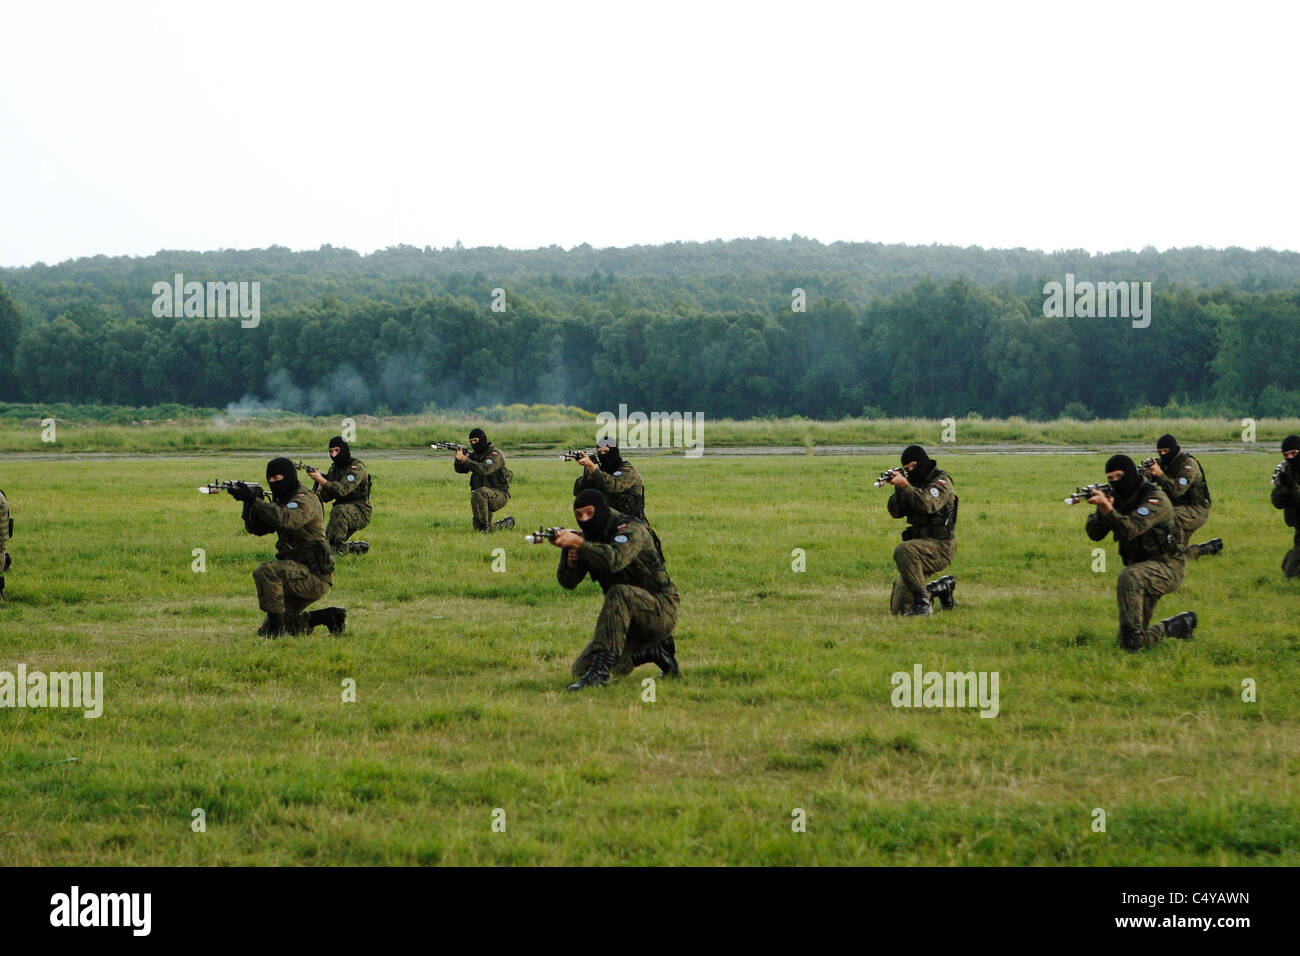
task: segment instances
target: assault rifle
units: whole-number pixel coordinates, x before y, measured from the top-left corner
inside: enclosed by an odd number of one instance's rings
[[[318,469],[313,465],[299,461],[294,463],[297,470],[306,472],[309,474],[317,473]]]
[[[1140,467],[1148,470],[1160,460],[1158,456],[1154,456],[1142,460]]]
[[[1289,461],[1284,459],[1284,460],[1278,463],[1273,473],[1271,480],[1274,485],[1278,484],[1280,479],[1288,467]]]
[[[1066,505],[1071,505],[1086,501],[1091,497],[1093,493],[1099,491],[1108,497],[1115,497],[1115,492],[1109,484],[1092,484],[1090,485],[1078,487],[1074,493],[1063,500]]]
[[[591,460],[596,461],[597,457],[596,453],[569,449],[561,457],[561,461],[578,461],[584,456],[588,456]]]
[[[895,467],[887,470],[881,473],[874,483],[874,487],[880,488],[891,484],[893,476],[897,474],[906,474],[905,468],[901,467]]]
[[[454,452],[457,450],[462,450],[467,454],[471,454],[471,450],[458,443],[452,442],[436,442],[430,444],[430,448],[436,450],[445,450]]]
[[[234,481],[214,481],[205,486],[200,486],[198,490],[200,494],[216,495],[228,491],[233,488],[247,488],[251,493],[250,500],[258,498],[270,500],[272,496],[263,490],[259,483],[234,480]]]
[[[525,541],[530,544],[539,544],[545,542],[554,542],[560,532],[569,531],[574,530],[560,527],[552,527],[548,528],[543,526],[536,532],[525,535]],[[580,532],[573,532],[580,534]]]

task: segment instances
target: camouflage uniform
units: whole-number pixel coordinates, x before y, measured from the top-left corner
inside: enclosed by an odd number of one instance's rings
[[[605,649],[616,659],[611,670],[616,675],[628,674],[636,665],[638,653],[670,639],[678,616],[680,599],[679,592],[668,576],[646,524],[612,510],[603,532],[586,540],[576,549],[578,559],[575,567],[569,567],[567,560],[568,549],[561,549],[557,578],[563,588],[573,590],[588,574],[604,590],[605,600],[596,624],[594,637],[572,664],[572,674],[579,678],[588,671],[597,652]]]
[[[470,473],[471,507],[475,530],[491,529],[491,514],[503,508],[509,500],[509,485],[513,475],[506,465],[503,454],[489,442],[483,452],[471,451],[466,461],[454,460],[453,465],[456,473]]]
[[[334,501],[325,533],[332,550],[339,551],[351,535],[363,529],[369,524],[373,511],[369,500],[371,480],[362,461],[353,456],[346,467],[340,467],[336,461],[325,474],[326,484],[317,485],[315,489],[322,502]]]
[[[1086,521],[1086,532],[1092,541],[1101,541],[1111,532],[1117,542],[1124,567],[1117,580],[1117,596],[1119,615],[1119,644],[1131,649],[1156,643],[1165,636],[1165,629],[1149,624],[1160,596],[1176,591],[1184,581],[1185,560],[1181,546],[1182,537],[1173,506],[1165,492],[1149,482],[1143,482],[1128,498],[1114,501],[1114,510],[1106,515],[1099,505]]]
[[[589,472],[585,470],[575,481],[573,491],[575,497],[588,488],[602,491],[611,509],[638,519],[645,524],[653,539],[661,560],[664,560],[661,542],[645,514],[645,496],[642,478],[633,466],[625,460],[620,460],[617,468],[608,472],[599,467]]]
[[[1300,576],[1300,487],[1295,477],[1300,468],[1300,458],[1296,458],[1274,484],[1271,494],[1271,502],[1275,508],[1283,511],[1286,525],[1295,529],[1292,548],[1283,558],[1282,569],[1288,578]]]
[[[4,575],[11,563],[7,550],[7,543],[10,537],[12,521],[10,515],[6,496],[0,489],[0,596],[3,596],[5,584]]]
[[[260,608],[268,614],[284,614],[286,629],[291,633],[300,633],[311,629],[303,612],[306,607],[323,597],[332,585],[333,557],[325,537],[323,506],[318,496],[301,486],[296,494],[284,505],[262,499],[245,502],[243,515],[246,531],[258,536],[278,532],[276,560],[263,563],[253,572]]]
[[[623,460],[615,471],[607,472],[598,467],[590,472],[585,470],[575,481],[573,491],[575,497],[587,488],[594,488],[604,494],[612,510],[634,517],[648,525],[645,513],[645,498],[642,478],[632,465]]]
[[[894,582],[890,604],[891,614],[902,614],[912,606],[913,594],[925,591],[927,577],[947,568],[955,557],[956,544],[955,527],[958,501],[951,477],[931,460],[931,470],[917,483],[895,488],[886,505],[892,518],[906,518],[909,526],[903,532],[902,541],[894,550],[893,557],[899,572],[899,578]]]
[[[1167,465],[1161,464],[1163,475],[1151,476],[1142,471],[1142,475],[1166,493],[1174,509],[1174,515],[1181,533],[1181,544],[1191,557],[1199,556],[1195,546],[1189,544],[1191,535],[1206,524],[1211,510],[1211,497],[1202,467],[1196,459],[1186,452],[1180,451]]]

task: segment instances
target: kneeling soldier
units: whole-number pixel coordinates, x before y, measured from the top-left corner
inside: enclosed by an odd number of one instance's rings
[[[925,577],[949,567],[955,555],[958,500],[952,480],[919,445],[910,445],[901,454],[902,468],[893,470],[888,482],[896,488],[887,503],[888,513],[895,518],[906,518],[909,526],[902,532],[902,541],[894,551],[893,557],[900,575],[894,583],[891,598],[891,613],[912,616],[928,616],[933,612],[931,595],[939,597],[942,609],[951,610],[954,606],[955,579],[949,574],[927,585]]]
[[[593,638],[572,664],[572,674],[578,678],[567,690],[577,691],[589,686],[609,684],[611,674],[624,675],[642,663],[656,663],[666,677],[678,674],[678,664],[666,644],[677,622],[680,594],[668,576],[649,531],[642,522],[610,509],[601,491],[586,488],[574,500],[574,513],[582,532],[560,531],[552,543],[562,549],[556,580],[566,589],[574,589],[588,575],[601,586],[605,596]]]
[[[340,607],[331,607],[303,614],[306,607],[323,597],[332,585],[333,558],[324,533],[323,507],[319,498],[300,486],[293,462],[286,458],[277,458],[267,463],[266,474],[273,500],[267,502],[246,485],[228,489],[231,495],[244,503],[243,518],[247,532],[257,536],[277,532],[276,560],[263,563],[253,573],[260,608],[268,615],[257,633],[274,638],[284,634],[306,633],[318,624],[325,624],[332,634],[342,634],[347,611]]]
[[[11,565],[11,560],[7,550],[7,544],[12,532],[12,521],[6,496],[0,489],[0,599],[4,599],[5,583],[5,573]]]
[[[362,461],[351,455],[349,444],[339,435],[330,440],[329,453],[333,461],[328,471],[323,477],[317,469],[309,469],[308,474],[317,483],[316,491],[322,502],[334,501],[325,533],[331,549],[338,554],[366,554],[370,547],[365,541],[347,542],[349,537],[369,524],[373,511],[369,500],[371,480]]]
[[[504,455],[489,442],[483,429],[475,428],[468,434],[472,450],[468,452],[458,447],[454,453],[453,467],[456,473],[470,473],[471,507],[474,530],[485,533],[514,527],[514,518],[508,516],[496,522],[492,522],[491,515],[505,507],[510,498],[509,487],[513,474],[506,465]]]
[[[1143,469],[1146,478],[1153,481],[1170,499],[1182,536],[1182,543],[1186,556],[1194,559],[1204,555],[1217,555],[1223,551],[1222,539],[1215,538],[1198,545],[1190,544],[1191,535],[1207,523],[1212,503],[1204,470],[1195,457],[1181,449],[1173,435],[1165,434],[1157,440],[1158,457]]]
[[[1169,496],[1153,484],[1142,479],[1133,460],[1126,455],[1114,455],[1107,461],[1106,470],[1111,495],[1103,488],[1097,488],[1087,500],[1096,506],[1095,512],[1087,518],[1086,531],[1092,541],[1102,541],[1110,532],[1118,543],[1124,567],[1118,576],[1117,597],[1119,616],[1118,643],[1128,651],[1136,651],[1167,636],[1190,638],[1196,625],[1196,615],[1189,611],[1161,621],[1157,627],[1149,625],[1160,596],[1177,591],[1183,582],[1185,569],[1181,532]]]
[[[1271,495],[1271,502],[1275,508],[1283,511],[1285,524],[1295,530],[1292,549],[1283,557],[1282,568],[1285,576],[1289,578],[1300,576],[1300,436],[1290,435],[1281,443],[1284,460],[1275,470]]]

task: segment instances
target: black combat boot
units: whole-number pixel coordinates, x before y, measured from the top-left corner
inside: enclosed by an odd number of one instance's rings
[[[651,647],[640,650],[633,657],[633,667],[645,664],[653,664],[659,667],[662,678],[675,677],[679,676],[679,669],[675,656],[675,646],[671,636],[661,642]]]
[[[580,678],[568,686],[568,691],[579,691],[590,686],[607,686],[610,681],[610,671],[616,659],[613,653],[602,648],[593,654],[592,662],[587,672]]]
[[[905,612],[904,616],[932,616],[933,610],[929,592],[924,589],[913,593],[913,605]]]
[[[496,522],[492,525],[492,530],[504,530],[514,527],[515,523],[513,516],[508,516]]]
[[[1193,549],[1197,556],[1204,556],[1217,555],[1222,553],[1224,546],[1223,540],[1219,538],[1215,538],[1198,545],[1194,545]]]
[[[330,633],[337,636],[342,634],[345,626],[346,609],[335,606],[310,612],[307,616],[308,630],[318,625],[325,625]]]
[[[931,597],[932,601],[937,600],[940,606],[935,610],[950,611],[955,608],[954,592],[955,588],[955,578],[951,575],[945,575],[925,585]]]
[[[0,574],[0,600],[3,600],[5,596],[5,581],[4,577]]]
[[[369,549],[368,543],[364,541],[354,541],[347,544],[347,552],[353,554],[366,554]]]
[[[1182,639],[1189,639],[1193,637],[1193,632],[1197,624],[1197,617],[1195,613],[1190,611],[1184,611],[1161,622],[1167,635]]]
[[[679,667],[675,657],[675,642],[671,635],[653,649],[658,652],[658,660],[655,661],[661,669],[661,677],[679,677]]]
[[[1144,645],[1143,637],[1138,629],[1129,627],[1121,627],[1118,638],[1119,644],[1125,649],[1130,652],[1135,652],[1140,650]]]
[[[257,632],[259,635],[269,637],[274,639],[287,633],[285,613],[272,613],[268,612],[265,620]]]

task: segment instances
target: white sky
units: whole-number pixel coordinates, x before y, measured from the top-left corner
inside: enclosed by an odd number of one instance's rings
[[[797,233],[819,239],[1103,250],[1198,245],[1300,249],[1300,194],[1296,186],[1297,12],[1294,4],[1006,3],[627,2],[579,3],[128,3],[8,3],[0,17],[0,265],[179,249],[346,246],[364,252],[393,245],[605,246]]]

